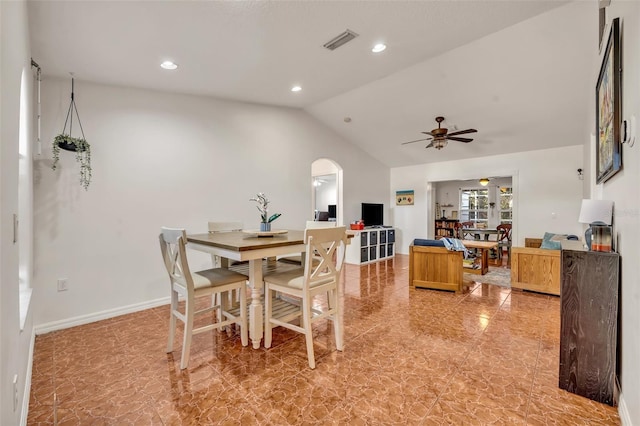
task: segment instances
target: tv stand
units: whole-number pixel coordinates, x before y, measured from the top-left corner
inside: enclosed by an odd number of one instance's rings
[[[390,227],[378,226],[369,226],[362,230],[356,231],[351,243],[346,246],[345,263],[360,265],[393,258],[395,251],[395,229]]]

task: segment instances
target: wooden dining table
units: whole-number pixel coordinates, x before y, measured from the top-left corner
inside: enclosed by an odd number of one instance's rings
[[[258,236],[259,232],[247,231],[195,234],[187,235],[188,248],[220,256],[232,260],[249,262],[249,282],[251,289],[251,302],[249,306],[249,335],[254,349],[258,349],[263,335],[263,305],[261,300],[263,285],[262,259],[281,255],[298,254],[304,253],[306,249],[304,242],[304,231],[294,230],[287,230],[286,233],[276,234],[269,236]]]

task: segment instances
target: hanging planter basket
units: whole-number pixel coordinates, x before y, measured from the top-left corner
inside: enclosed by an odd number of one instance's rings
[[[74,97],[74,80],[72,77],[72,83],[71,100],[62,133],[56,136],[53,141],[52,146],[54,161],[52,166],[52,170],[56,170],[59,160],[60,149],[76,153],[76,160],[80,165],[80,184],[87,190],[91,180],[92,175],[91,162],[91,150],[90,145],[86,140],[80,120]],[[75,114],[82,136],[81,138],[76,138],[71,136],[73,124],[74,114]],[[66,126],[69,125],[68,132]]]

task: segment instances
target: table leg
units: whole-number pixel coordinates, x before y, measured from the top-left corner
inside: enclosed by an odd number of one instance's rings
[[[481,249],[481,274],[483,275],[487,273],[488,271],[488,254],[489,250],[485,248]]]
[[[261,302],[261,298],[263,285],[262,264],[262,259],[254,259],[249,261],[249,281],[251,288],[251,303],[249,307],[249,335],[254,349],[258,349],[260,346],[260,342],[263,336],[263,306]]]

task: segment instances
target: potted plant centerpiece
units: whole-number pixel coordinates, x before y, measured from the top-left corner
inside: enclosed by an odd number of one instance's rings
[[[281,213],[276,213],[270,216],[268,214],[268,206],[270,202],[264,193],[258,193],[255,198],[251,198],[250,201],[254,201],[258,203],[256,207],[259,211],[261,215],[260,232],[266,232],[271,231],[271,223],[281,216]]]

